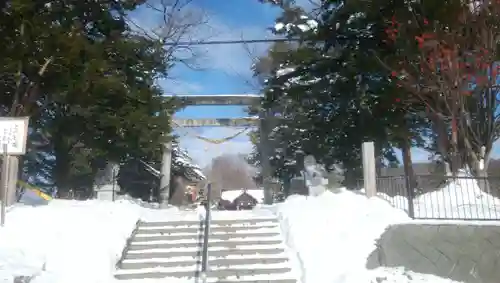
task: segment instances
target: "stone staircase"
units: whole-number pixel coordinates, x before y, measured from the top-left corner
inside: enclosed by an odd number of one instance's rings
[[[296,276],[292,271],[282,242],[278,221],[273,218],[261,218],[259,219],[212,220],[210,228],[207,282],[230,283],[297,283]],[[203,282],[200,278],[201,262],[203,246],[203,224],[198,221],[172,221],[170,222],[140,222],[133,234],[120,262],[115,277],[120,280],[155,279],[167,278],[176,279],[185,279],[181,282]]]

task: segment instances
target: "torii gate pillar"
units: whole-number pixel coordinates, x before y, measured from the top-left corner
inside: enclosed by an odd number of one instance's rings
[[[172,153],[172,142],[168,142],[163,145],[162,152],[162,159],[160,173],[161,174],[160,179],[159,199],[158,202],[162,205],[167,205],[170,197],[170,181],[171,175]]]
[[[264,193],[264,204],[269,205],[273,203],[272,180],[272,170],[270,162],[270,155],[271,157],[270,149],[271,147],[269,139],[270,129],[270,121],[269,114],[266,110],[266,112],[261,112],[260,117],[260,141],[259,146],[261,157],[262,177]]]

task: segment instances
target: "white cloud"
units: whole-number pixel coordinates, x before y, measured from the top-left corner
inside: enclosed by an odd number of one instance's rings
[[[202,168],[210,164],[213,158],[225,154],[238,154],[236,153],[249,154],[252,150],[252,144],[246,134],[244,133],[232,140],[221,144],[213,144],[194,138],[192,130],[188,130],[184,131],[179,131],[180,139],[180,146],[186,149],[195,162]],[[239,129],[222,127],[204,128],[200,136],[219,139],[233,135],[242,129]],[[190,133],[187,136],[186,133]]]

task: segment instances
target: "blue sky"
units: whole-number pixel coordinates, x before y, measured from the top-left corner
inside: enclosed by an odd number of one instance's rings
[[[260,93],[259,87],[252,78],[251,66],[254,59],[259,56],[265,54],[267,44],[260,43],[245,45],[216,45],[200,46],[193,49],[196,54],[190,64],[177,64],[169,75],[170,80],[160,82],[167,94],[188,95],[229,94]],[[202,20],[204,23],[194,28],[182,37],[182,40],[231,40],[271,38],[272,35],[268,29],[274,25],[274,21],[279,14],[279,10],[269,5],[262,4],[257,0],[193,0],[185,11],[190,13],[179,15],[188,20],[191,19]],[[210,164],[211,159],[223,153],[248,153],[253,149],[246,135],[241,135],[230,142],[219,145],[213,145],[191,137],[196,133],[209,138],[222,138],[236,133],[239,129],[225,128],[207,128],[175,130],[181,137],[181,146],[187,149],[192,158],[203,167]],[[180,118],[225,118],[246,116],[243,107],[231,106],[192,106],[179,112],[175,115]],[[134,21],[145,29],[155,28],[162,24],[162,15],[150,9],[143,8],[131,15]],[[428,161],[428,153],[420,149],[413,149],[413,156],[416,161]],[[310,0],[296,0],[302,6],[311,7]],[[158,5],[160,0],[150,0],[151,5]],[[179,56],[188,57],[193,53],[183,53]]]
[[[171,79],[161,82],[166,93],[181,95],[234,94],[259,93],[259,87],[252,78],[251,66],[254,59],[259,56],[265,54],[268,45],[260,43],[247,45],[218,45],[200,46],[195,49],[196,54],[195,63],[191,65],[178,64],[172,71],[170,75]],[[222,40],[259,39],[273,37],[268,28],[272,27],[279,11],[270,5],[261,4],[258,0],[193,0],[190,4],[189,9],[202,14],[205,23],[191,32],[187,39]],[[185,147],[196,162],[203,166],[208,165],[212,158],[224,153],[250,153],[252,146],[246,135],[241,135],[230,142],[219,145],[214,145],[192,138],[195,133],[211,138],[222,138],[233,134],[240,130],[231,128],[206,128],[179,129],[175,132],[181,136],[181,146]],[[243,107],[233,106],[192,106],[177,113],[175,117],[184,118],[226,118],[247,116]],[[142,9],[132,15],[135,22],[146,28],[157,27],[161,22],[161,15],[150,9]]]

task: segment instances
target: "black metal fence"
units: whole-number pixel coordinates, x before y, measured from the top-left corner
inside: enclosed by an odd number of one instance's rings
[[[500,220],[500,177],[490,177],[486,178],[462,176],[419,175],[410,180],[403,176],[377,177],[377,195],[391,203],[395,207],[407,211],[410,217],[418,219],[445,219],[468,220]],[[362,182],[359,182],[359,188],[363,186]]]

